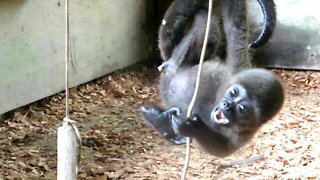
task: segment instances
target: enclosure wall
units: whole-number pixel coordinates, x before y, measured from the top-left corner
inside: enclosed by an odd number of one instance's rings
[[[39,0],[0,0],[0,7],[0,114],[15,108],[35,101],[58,92],[64,89],[64,0],[51,0],[47,1]],[[70,85],[75,86],[132,64],[147,57],[148,53],[148,48],[151,42],[151,32],[148,23],[151,17],[149,7],[152,2],[148,0],[70,0],[70,21],[72,61],[70,64]]]

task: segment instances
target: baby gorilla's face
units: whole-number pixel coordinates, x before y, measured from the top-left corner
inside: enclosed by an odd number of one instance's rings
[[[224,127],[237,126],[241,128],[242,126],[249,127],[257,125],[259,122],[259,107],[255,98],[255,97],[250,94],[242,85],[235,83],[229,87],[226,91],[224,95],[220,100],[211,113],[210,120],[217,126]]]

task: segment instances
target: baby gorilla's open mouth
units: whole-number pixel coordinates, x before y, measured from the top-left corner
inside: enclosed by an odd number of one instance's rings
[[[230,120],[225,117],[224,113],[217,108],[218,109],[216,109],[212,112],[211,117],[216,123],[225,125],[230,123]]]

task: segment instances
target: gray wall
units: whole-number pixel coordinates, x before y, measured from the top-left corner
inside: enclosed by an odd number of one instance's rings
[[[0,114],[15,108],[35,101],[58,92],[64,89],[64,1],[54,0],[0,0],[0,7]],[[70,66],[70,85],[75,86],[99,77],[116,70],[132,64],[147,57],[149,52],[147,50],[151,40],[151,33],[146,29],[148,21],[147,9],[148,9],[149,0],[74,0],[70,2],[70,28],[72,39],[72,62]]]
[[[320,70],[320,10],[319,12],[320,1],[316,0],[274,0],[277,7],[277,24],[273,35],[270,41],[256,52],[255,65],[266,67],[272,67],[292,69],[299,69]],[[263,19],[260,7],[258,5],[257,0],[249,0],[249,13],[250,20],[252,20],[256,27],[261,27]],[[256,33],[260,33],[260,29],[256,29]]]

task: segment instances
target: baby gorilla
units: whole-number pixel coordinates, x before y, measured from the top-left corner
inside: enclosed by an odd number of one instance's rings
[[[199,38],[204,36],[204,32],[198,30],[199,25],[193,26],[179,44],[175,47],[169,60],[162,65],[162,71],[160,79],[160,94],[165,106],[169,110],[165,110],[155,105],[151,106],[145,105],[141,107],[141,113],[145,121],[149,122],[164,138],[175,144],[181,144],[185,143],[185,137],[190,137],[195,140],[200,147],[210,154],[220,157],[228,156],[249,141],[261,126],[277,114],[281,108],[284,100],[284,93],[283,88],[279,80],[270,72],[266,70],[258,68],[251,68],[251,56],[248,50],[247,26],[245,0],[222,0],[223,23],[227,46],[226,50],[227,54],[226,60],[216,59],[208,60],[204,62],[200,82],[200,87],[196,102],[193,109],[193,113],[191,118],[186,118],[187,110],[193,95],[198,68],[198,64],[194,64],[195,61],[188,58],[188,54],[193,50],[194,45]],[[198,12],[195,16],[195,20],[194,24],[203,23],[204,13]]]
[[[209,76],[208,81],[199,83],[206,87],[200,89],[198,100],[195,105],[194,113],[190,119],[186,118],[186,111],[194,88],[195,78],[189,78],[175,77],[172,81],[181,81],[179,84],[175,83],[169,87],[176,92],[168,94],[165,99],[166,104],[170,104],[172,108],[164,112],[161,108],[154,106],[142,106],[141,111],[144,119],[151,123],[163,136],[166,139],[176,144],[181,144],[185,143],[185,137],[191,137],[207,152],[215,156],[224,157],[234,152],[250,140],[255,133],[262,125],[273,117],[281,108],[284,98],[283,89],[280,82],[275,78],[273,74],[266,70],[257,68],[242,71],[229,80],[227,75],[219,76],[206,67],[203,72],[203,76]],[[227,89],[215,86],[222,82],[226,82],[230,84]],[[226,92],[221,96],[216,96],[214,92]],[[213,62],[206,62],[204,66],[214,65]],[[227,67],[221,66],[219,68],[224,68],[228,71]],[[213,73],[212,77],[209,73]]]

